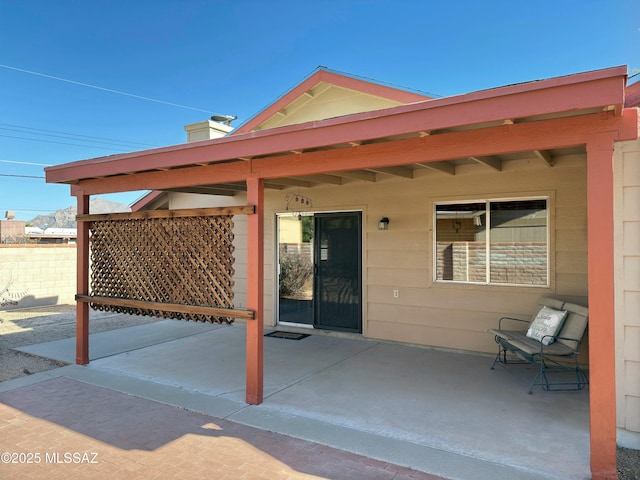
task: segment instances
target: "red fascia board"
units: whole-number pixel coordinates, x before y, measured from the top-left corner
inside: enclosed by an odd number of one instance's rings
[[[629,108],[636,107],[640,106],[640,81],[639,81],[631,85],[626,88],[625,103],[625,107]]]
[[[320,82],[324,82],[348,89],[388,99],[406,104],[430,99],[431,97],[370,82],[324,70],[319,70],[285,94],[273,103],[230,134],[231,136],[249,132],[306,92],[310,90]]]
[[[476,97],[485,98],[489,98],[497,96],[504,96],[519,93],[526,91],[532,91],[556,87],[569,86],[580,83],[586,83],[616,77],[626,82],[627,68],[625,65],[613,67],[546,79],[522,83],[469,93],[458,97],[465,97],[471,100]],[[619,100],[616,104],[622,104]]]
[[[576,111],[613,105],[621,107],[624,100],[625,66],[500,88],[452,97],[426,101],[331,119],[225,137],[218,139],[105,157],[46,168],[47,181],[53,183],[71,183],[81,179],[206,163],[306,149],[404,134],[548,114]]]

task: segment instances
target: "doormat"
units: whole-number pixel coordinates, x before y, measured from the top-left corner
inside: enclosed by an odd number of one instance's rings
[[[267,337],[271,337],[288,339],[295,340],[301,340],[311,335],[309,334],[296,333],[290,332],[278,331],[274,331],[264,335]]]

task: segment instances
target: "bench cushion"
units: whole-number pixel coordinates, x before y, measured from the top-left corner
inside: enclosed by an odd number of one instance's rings
[[[530,355],[539,354],[541,349],[541,345],[539,341],[525,337],[518,339],[509,340],[508,344]],[[555,356],[569,356],[574,354],[575,349],[558,342],[548,346],[543,347],[544,356],[550,355]]]
[[[571,348],[575,348],[582,337],[586,329],[588,321],[588,308],[578,305],[570,303],[565,303],[563,309],[568,312],[563,327],[558,336],[564,338],[558,338],[557,341],[566,345]]]
[[[559,310],[545,306],[540,309],[532,323],[530,325],[526,335],[528,337],[543,343],[545,345],[549,345],[554,342],[555,337],[562,328],[567,312],[563,310]]]

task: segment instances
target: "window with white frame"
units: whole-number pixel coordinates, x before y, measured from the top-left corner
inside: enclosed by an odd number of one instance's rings
[[[434,273],[436,282],[452,282],[480,284],[549,286],[548,198],[529,198],[525,199],[485,199],[461,202],[434,202],[435,234],[435,247]]]

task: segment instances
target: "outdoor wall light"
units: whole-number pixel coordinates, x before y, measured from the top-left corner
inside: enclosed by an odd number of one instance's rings
[[[378,230],[388,230],[389,224],[389,218],[385,217],[382,217],[378,222]]]

